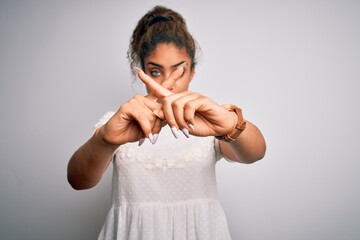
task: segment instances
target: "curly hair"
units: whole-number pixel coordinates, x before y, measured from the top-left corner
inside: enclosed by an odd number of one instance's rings
[[[139,20],[130,40],[129,51],[126,53],[130,63],[131,70],[135,65],[144,69],[144,59],[149,56],[159,43],[173,44],[180,49],[186,48],[185,49],[191,60],[191,68],[195,68],[196,62],[195,56],[196,56],[197,45],[191,34],[188,31],[185,20],[180,14],[168,8],[161,6],[156,6],[148,12]]]

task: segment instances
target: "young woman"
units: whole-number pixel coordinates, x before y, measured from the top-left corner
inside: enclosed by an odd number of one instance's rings
[[[114,165],[113,186],[113,203],[98,239],[134,239],[153,240],[186,239],[217,240],[231,239],[224,212],[218,201],[215,174],[215,163],[222,157],[236,162],[251,163],[263,158],[266,149],[264,138],[256,126],[244,119],[241,110],[233,105],[220,105],[204,95],[187,90],[195,73],[196,57],[196,43],[188,31],[184,20],[181,15],[168,8],[157,6],[140,19],[133,33],[128,54],[131,64],[139,78],[146,84],[148,96],[137,95],[121,106],[116,112],[105,115],[96,127],[96,131],[90,139],[74,153],[69,162],[68,169],[68,179],[73,188],[78,189],[91,188],[98,183],[111,161]]]

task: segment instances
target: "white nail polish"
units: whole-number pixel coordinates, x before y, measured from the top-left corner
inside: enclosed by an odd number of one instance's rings
[[[138,143],[138,146],[140,146],[145,142],[145,138],[141,138]]]
[[[172,127],[171,130],[171,131],[175,138],[178,138],[178,131],[176,127]]]
[[[151,143],[154,144],[154,137],[152,133],[150,133],[148,137]]]
[[[193,130],[194,132],[195,130],[195,129],[194,125],[190,124],[188,124],[189,128]]]
[[[137,73],[141,71],[141,69],[137,67],[133,67],[133,68]]]
[[[153,137],[153,144],[155,144],[157,142],[159,135],[160,134],[154,134]]]
[[[190,136],[188,129],[184,128],[181,130],[186,137],[189,138]]]
[[[187,64],[187,62],[184,62],[180,64],[179,67],[181,67],[185,68],[185,67]]]

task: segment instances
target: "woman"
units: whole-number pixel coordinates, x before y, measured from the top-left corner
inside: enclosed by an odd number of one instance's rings
[[[73,188],[78,189],[91,188],[99,182],[110,162],[114,163],[113,188],[113,203],[98,239],[143,239],[147,240],[188,239],[218,240],[231,239],[223,210],[218,201],[215,174],[215,163],[222,157],[235,162],[251,163],[263,158],[265,151],[265,142],[258,128],[243,117],[240,109],[233,105],[219,105],[206,96],[187,90],[195,72],[196,43],[189,33],[181,15],[168,8],[157,6],[140,19],[133,33],[128,54],[131,64],[139,78],[146,84],[148,96],[137,95],[121,106],[117,112],[108,114],[99,122],[93,136],[73,154],[69,162],[68,169],[68,179]]]

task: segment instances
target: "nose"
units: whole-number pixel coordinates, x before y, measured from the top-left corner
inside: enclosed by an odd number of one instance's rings
[[[166,71],[164,75],[164,77],[163,81],[166,81],[164,80],[169,79],[172,73],[171,71]]]
[[[173,90],[174,80],[170,78],[172,73],[172,71],[167,71],[167,72],[163,74],[163,79],[161,79],[161,85],[171,91]]]
[[[163,75],[162,74],[162,79],[160,81],[161,84],[163,84],[163,82],[170,78],[171,74],[171,71],[165,71]]]

